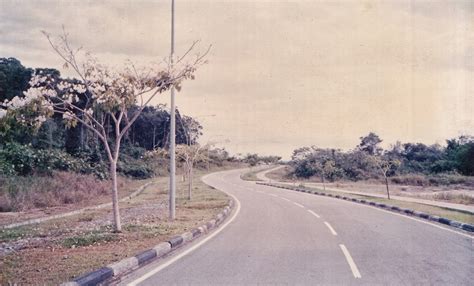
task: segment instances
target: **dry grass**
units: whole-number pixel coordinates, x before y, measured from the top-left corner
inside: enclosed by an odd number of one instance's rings
[[[19,204],[21,211],[0,212],[0,225],[4,225],[46,216],[63,213],[87,207],[109,202],[111,198],[109,187],[110,183],[105,181],[99,181],[95,177],[68,173],[56,173],[54,177],[50,178],[40,177],[32,177],[30,178],[20,177],[16,180],[12,181],[12,185],[16,183],[22,193],[21,197],[28,199],[23,200],[16,199]],[[123,177],[119,177],[119,196],[124,197],[135,191],[138,187],[150,181],[150,179],[144,180],[131,180]],[[0,203],[9,203],[4,198],[11,195],[4,192],[5,186],[0,186]],[[74,197],[75,203],[65,203],[64,199]],[[36,198],[41,202],[48,201],[45,207],[43,203],[37,204]],[[70,199],[65,200],[69,202]]]
[[[49,285],[58,284],[105,265],[136,254],[157,244],[168,239],[172,236],[190,230],[215,216],[227,204],[229,199],[225,194],[206,185],[200,181],[201,172],[196,172],[192,200],[188,201],[184,198],[187,182],[177,182],[177,218],[174,222],[168,220],[167,194],[168,178],[159,178],[140,195],[121,205],[121,212],[123,224],[123,232],[119,234],[112,233],[111,218],[110,210],[95,210],[77,216],[54,220],[34,226],[18,228],[0,232],[0,243],[7,243],[13,246],[20,245],[20,249],[0,256],[0,284],[15,283],[23,285]]]
[[[85,201],[89,201],[93,198],[109,193],[110,186],[110,182],[99,180],[92,175],[86,175],[69,172],[55,172],[50,176],[38,176],[22,177],[18,176],[9,178],[0,177],[0,212],[22,211],[34,208],[44,208],[72,204],[76,204]]]

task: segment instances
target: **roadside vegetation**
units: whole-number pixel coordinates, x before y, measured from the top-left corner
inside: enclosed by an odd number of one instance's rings
[[[474,137],[464,136],[447,140],[445,146],[436,144],[432,145],[427,145],[420,143],[405,143],[397,142],[385,151],[379,144],[383,141],[374,133],[369,133],[368,135],[360,138],[360,143],[353,150],[345,151],[337,149],[311,147],[304,147],[294,150],[291,160],[287,167],[268,174],[268,177],[278,180],[311,182],[320,183],[322,188],[330,187],[347,188],[360,191],[372,189],[376,184],[378,192],[384,191],[389,199],[390,193],[405,195],[415,195],[425,196],[429,199],[441,200],[467,204],[472,204],[474,200]]]
[[[244,173],[240,176],[242,180],[251,181],[262,181],[256,175],[256,174],[265,170],[254,170],[247,172]]]
[[[199,179],[204,173],[243,166],[246,161],[229,155],[225,149],[216,147],[209,143],[202,146],[198,143],[203,127],[193,118],[176,111],[176,142],[179,153],[177,164],[178,172],[184,175],[177,185],[177,220],[168,221],[168,184],[170,112],[165,105],[151,106],[145,105],[151,100],[150,93],[157,95],[173,87],[179,90],[183,80],[194,79],[193,74],[205,54],[198,55],[189,63],[183,61],[172,69],[165,66],[162,70],[140,69],[129,63],[119,72],[111,71],[91,57],[84,63],[76,62],[76,51],[69,47],[66,33],[56,43],[47,35],[53,49],[65,61],[64,66],[76,72],[76,78],[64,78],[56,68],[26,68],[16,58],[0,58],[0,285],[16,284],[23,285],[53,285],[66,281],[83,273],[132,255],[202,223],[221,211],[229,199],[226,195],[202,183]],[[9,224],[66,213],[84,208],[88,209],[80,214],[14,228],[2,228]],[[145,183],[152,183],[138,196],[119,203],[119,198],[125,198]],[[113,213],[110,207],[97,209],[89,208],[112,201]],[[188,150],[200,150],[193,153]]]
[[[158,177],[138,196],[121,205],[123,228],[121,233],[112,232],[113,227],[110,209],[91,210],[75,216],[57,219],[38,224],[0,230],[0,285],[15,283],[19,285],[56,285],[69,280],[79,275],[127,257],[132,256],[176,235],[192,229],[217,215],[229,201],[227,195],[204,184],[199,178],[208,171],[203,165],[199,165],[194,175],[193,196],[192,200],[187,200],[187,181],[178,180],[177,185],[177,218],[173,221],[168,220],[168,177]],[[212,165],[209,172],[236,167],[238,163],[228,163],[224,162],[224,166],[218,167]]]

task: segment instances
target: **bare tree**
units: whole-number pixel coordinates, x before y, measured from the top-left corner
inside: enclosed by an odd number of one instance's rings
[[[198,144],[191,145],[187,145],[181,144],[183,145],[178,145],[176,149],[177,155],[184,162],[185,172],[188,178],[188,200],[191,200],[192,196],[193,182],[193,174],[194,164],[199,161],[204,161],[208,160],[207,153],[207,148],[209,148],[208,144],[202,146]]]
[[[384,177],[386,187],[387,197],[390,201],[390,194],[389,189],[388,176],[391,171],[395,171],[400,165],[401,163],[399,160],[395,159],[391,159],[385,158],[381,156],[371,156],[369,160],[380,172]]]

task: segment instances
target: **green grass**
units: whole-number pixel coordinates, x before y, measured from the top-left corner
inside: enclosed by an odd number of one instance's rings
[[[93,245],[99,243],[104,242],[108,242],[113,241],[119,239],[116,235],[109,233],[90,232],[92,233],[90,233],[76,236],[66,238],[62,240],[61,245],[64,247],[69,248],[85,246]]]
[[[262,169],[252,170],[248,172],[244,173],[240,176],[242,180],[251,181],[263,181],[256,176],[256,175],[261,172],[262,172],[275,168],[275,166],[270,166],[270,167]]]
[[[0,242],[5,242],[24,238],[28,237],[31,233],[31,231],[32,231],[30,227],[15,227],[17,228],[5,229],[1,229],[0,232]]]
[[[241,179],[247,181],[261,181],[261,180],[257,178],[256,174],[260,172],[261,171],[250,171],[252,172],[248,172],[241,175]]]

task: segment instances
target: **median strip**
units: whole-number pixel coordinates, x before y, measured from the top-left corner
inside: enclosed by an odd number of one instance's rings
[[[116,277],[123,275],[132,271],[143,265],[147,264],[157,259],[165,256],[174,250],[195,239],[217,227],[229,216],[234,205],[234,201],[230,200],[228,205],[213,219],[202,225],[192,230],[170,238],[167,242],[163,242],[150,249],[144,251],[132,257],[126,258],[114,263],[108,265],[99,269],[82,275],[72,281],[60,284],[64,286],[76,286],[95,285],[102,284],[107,281]]]

